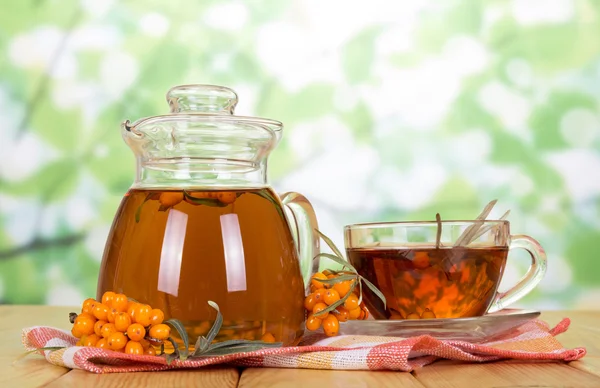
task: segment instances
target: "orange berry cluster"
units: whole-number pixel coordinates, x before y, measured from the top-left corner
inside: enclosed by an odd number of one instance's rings
[[[339,330],[339,322],[344,322],[348,320],[362,320],[368,318],[368,311],[362,302],[359,305],[359,296],[354,292],[350,292],[356,280],[346,280],[329,284],[321,282],[318,280],[334,279],[342,273],[336,274],[326,270],[325,271],[314,274],[311,280],[310,293],[305,299],[304,306],[308,313],[306,324],[308,330],[315,331],[322,327],[324,332],[328,336],[334,336],[338,334]],[[344,298],[346,298],[344,302],[331,311],[322,313],[322,311]]]
[[[94,347],[113,350],[136,355],[157,355],[153,345],[159,344],[170,336],[170,327],[163,323],[164,313],[159,309],[152,309],[149,305],[131,301],[123,294],[118,294],[108,291],[103,294],[101,302],[92,298],[86,299],[83,303],[81,313],[77,315],[73,322],[71,333],[79,340],[76,345]]]

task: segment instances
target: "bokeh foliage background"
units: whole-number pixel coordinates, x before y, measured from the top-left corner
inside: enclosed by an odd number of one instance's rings
[[[343,224],[376,220],[432,219],[437,211],[446,219],[474,217],[491,198],[499,199],[495,216],[511,208],[512,232],[533,235],[548,252],[549,272],[540,286],[518,305],[539,308],[597,308],[600,295],[600,143],[600,2],[593,0],[478,0],[371,2],[317,1],[193,1],[21,0],[0,3],[0,303],[74,304],[95,293],[97,273],[108,229],[121,198],[132,182],[135,167],[133,156],[120,137],[119,124],[124,120],[167,112],[164,94],[174,84],[209,83],[233,87],[241,97],[237,113],[280,119],[286,125],[284,139],[270,159],[269,177],[277,191],[299,190],[313,201],[323,231],[341,245]],[[513,284],[527,269],[527,256],[514,253],[502,286]]]

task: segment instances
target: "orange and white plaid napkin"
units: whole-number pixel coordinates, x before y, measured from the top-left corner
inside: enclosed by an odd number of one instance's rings
[[[164,358],[155,356],[136,356],[97,348],[75,346],[76,340],[69,332],[51,327],[39,326],[23,329],[22,340],[26,350],[34,350],[46,347],[66,347],[55,351],[39,350],[51,364],[77,369],[82,369],[96,373],[151,371],[198,368],[209,365],[226,364],[238,366],[352,370],[388,370],[411,371],[440,359],[449,359],[470,362],[480,362],[504,359],[572,361],[582,358],[586,353],[585,348],[566,349],[554,337],[567,330],[571,320],[565,318],[552,329],[542,320],[532,320],[508,332],[491,342],[477,344],[454,340],[439,340],[427,335],[408,338],[349,335],[326,338],[315,334],[304,339],[299,346],[266,349],[252,352],[182,361],[175,360],[168,366]]]

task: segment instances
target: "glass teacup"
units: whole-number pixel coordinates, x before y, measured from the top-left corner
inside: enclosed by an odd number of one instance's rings
[[[372,223],[349,225],[344,228],[346,253],[350,262],[361,275],[373,283],[386,296],[387,306],[374,294],[367,287],[363,287],[365,302],[370,311],[376,319],[448,318],[472,317],[498,311],[524,297],[540,282],[546,271],[546,256],[544,250],[536,240],[526,235],[510,235],[510,222],[500,220],[466,221]],[[498,289],[505,267],[509,250],[521,247],[531,254],[532,262],[527,274],[514,286],[505,292],[499,294]]]

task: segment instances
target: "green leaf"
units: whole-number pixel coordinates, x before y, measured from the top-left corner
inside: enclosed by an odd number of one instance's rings
[[[199,336],[195,344],[195,348],[194,352],[191,356],[195,356],[202,353],[202,352],[207,350],[210,345],[210,342],[203,336]]]
[[[335,254],[340,258],[344,258],[344,256],[341,252],[335,245],[332,240],[325,235],[317,229],[314,230],[319,234],[319,235],[326,243]]]
[[[171,365],[173,361],[177,359],[178,357],[178,355],[174,352],[175,353],[165,354],[165,357],[167,365]]]
[[[322,257],[324,257],[329,259],[343,266],[348,268],[354,272],[357,272],[355,268],[348,262],[344,260],[337,256],[331,254],[325,253],[320,253],[315,256],[315,258]]]
[[[352,280],[356,280],[358,276],[358,275],[343,274],[330,279],[321,279],[313,278],[314,280],[325,284],[330,284],[328,285],[339,283],[343,281]]]
[[[180,337],[183,341],[184,345],[180,352],[181,360],[187,359],[189,352],[189,339],[186,331],[184,326],[179,320],[175,319],[169,319],[163,323],[170,325],[177,330]]]
[[[370,281],[365,278],[361,276],[361,278],[365,283],[370,290],[374,293],[383,301],[384,305],[384,308],[386,305],[386,299],[382,292],[381,291],[377,289],[377,287],[370,282]]]
[[[277,343],[266,342],[257,340],[249,340],[237,339],[235,340],[229,340],[213,344],[211,344],[209,350],[213,350],[223,348],[234,347],[240,345],[256,345],[266,347],[280,347],[276,345]]]
[[[207,334],[206,338],[209,344],[212,343],[212,342],[217,335],[221,328],[223,321],[223,317],[220,311],[219,307],[216,303],[212,301],[208,301],[208,304],[212,307],[217,311],[217,315],[215,321],[213,325]]]
[[[230,354],[242,353],[251,352],[268,348],[277,348],[281,347],[284,343],[269,343],[258,341],[246,341],[242,343],[225,347],[216,347],[212,346],[206,351],[193,357],[199,357],[197,358],[205,357],[220,356]]]

